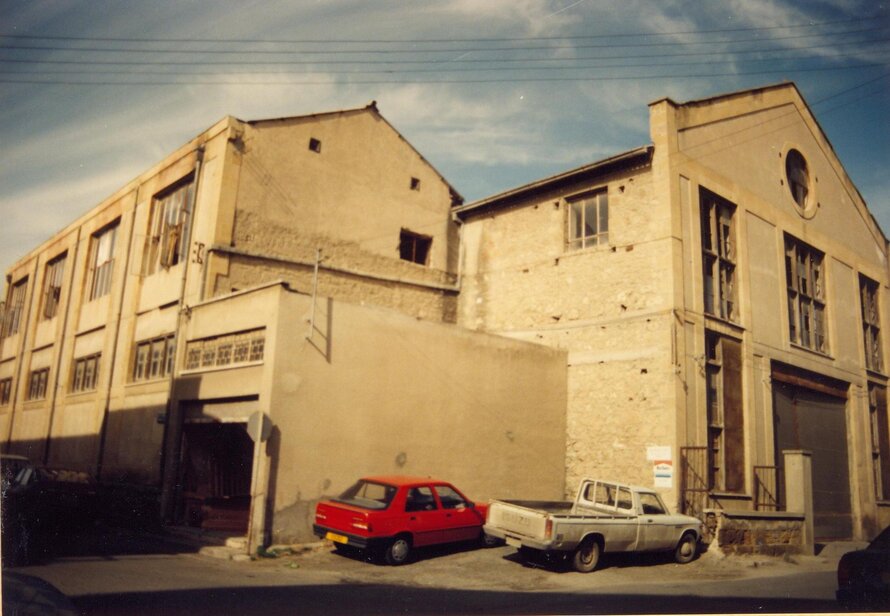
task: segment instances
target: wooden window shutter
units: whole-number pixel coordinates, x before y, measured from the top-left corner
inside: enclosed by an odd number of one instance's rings
[[[725,489],[730,492],[740,492],[744,490],[745,480],[744,431],[743,409],[741,343],[723,337],[721,341],[722,349],[722,365],[724,409]]]

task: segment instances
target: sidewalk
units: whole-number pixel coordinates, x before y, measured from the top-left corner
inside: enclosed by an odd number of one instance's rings
[[[78,616],[80,613],[69,599],[49,583],[37,577],[11,572],[3,570],[2,575],[2,613],[6,616]]]

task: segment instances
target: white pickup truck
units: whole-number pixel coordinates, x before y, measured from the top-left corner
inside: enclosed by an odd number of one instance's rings
[[[491,501],[483,530],[489,536],[501,539],[524,552],[534,550],[544,553],[571,556],[573,568],[581,572],[590,572],[596,568],[601,553],[644,551],[673,551],[675,560],[680,563],[687,563],[694,559],[701,534],[702,521],[688,515],[671,515],[660,497],[654,490],[586,478],[581,484],[574,502],[512,501]]]

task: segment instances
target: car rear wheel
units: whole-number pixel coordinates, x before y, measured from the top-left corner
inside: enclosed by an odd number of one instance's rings
[[[598,563],[600,555],[600,545],[595,539],[586,539],[576,550],[572,558],[572,564],[574,569],[579,572],[585,573],[593,571],[596,567]]]
[[[693,533],[687,533],[683,535],[675,549],[674,558],[677,563],[684,564],[691,562],[695,558],[697,549],[697,539]]]
[[[410,538],[403,536],[397,536],[387,547],[384,554],[385,560],[387,564],[395,566],[404,564],[409,558],[411,551],[411,545]]]

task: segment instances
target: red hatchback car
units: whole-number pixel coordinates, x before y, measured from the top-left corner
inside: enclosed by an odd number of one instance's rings
[[[317,536],[334,542],[335,549],[356,548],[382,554],[387,564],[396,565],[406,563],[413,548],[446,543],[484,539],[482,528],[486,518],[487,504],[475,504],[449,483],[428,478],[392,476],[362,478],[335,499],[318,502],[313,530]]]

